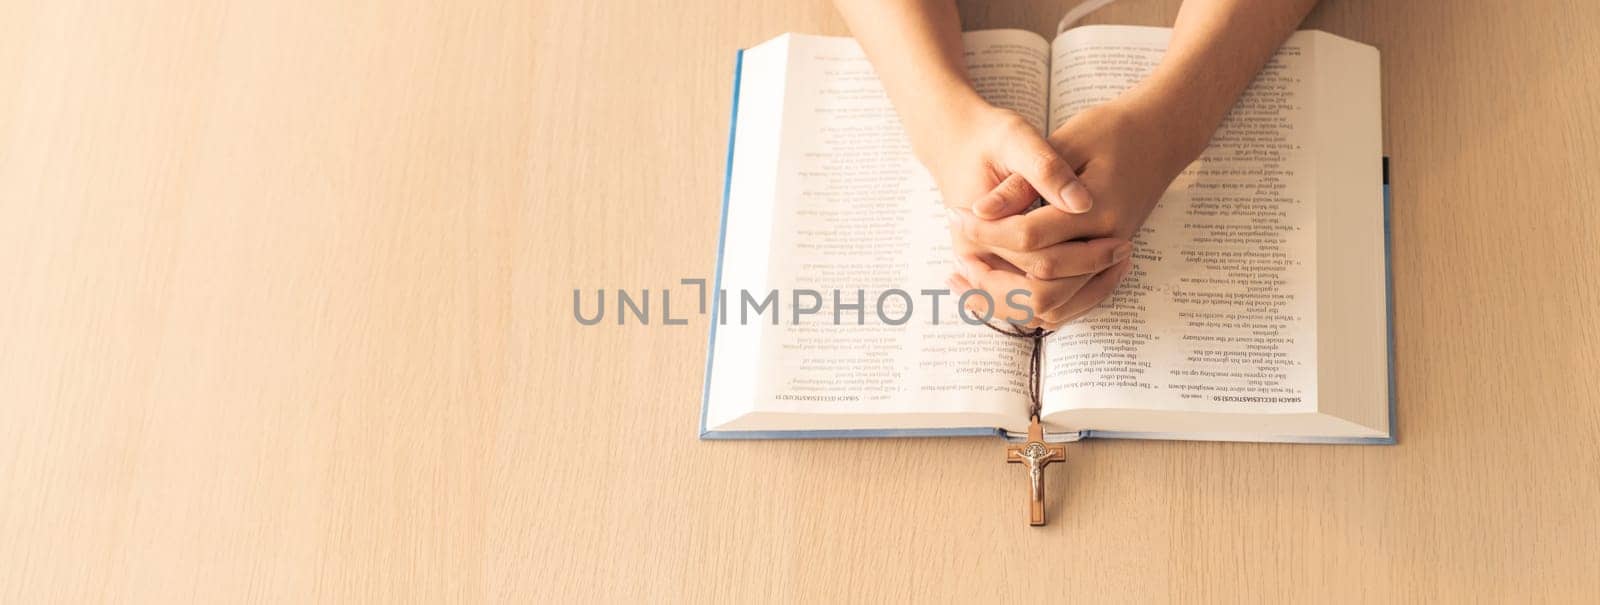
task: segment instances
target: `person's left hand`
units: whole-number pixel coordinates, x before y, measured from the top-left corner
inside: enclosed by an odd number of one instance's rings
[[[1166,136],[1165,115],[1170,115],[1168,108],[1129,94],[1105,104],[1076,114],[1048,137],[1049,141],[1075,170],[1095,202],[1088,213],[1068,214],[1053,204],[1027,212],[1026,196],[985,196],[970,210],[954,210],[952,227],[982,250],[959,258],[961,271],[950,279],[955,289],[983,289],[1000,301],[1021,275],[1036,279],[1029,271],[1031,255],[1064,242],[1110,238],[1132,240],[1170,183],[1199,153],[1173,147]],[[1066,300],[1032,300],[1037,325],[1053,329],[1090,311],[1110,295],[1130,267],[1131,259],[1123,258],[1103,269]],[[996,189],[1020,186],[1012,182],[1002,182]]]

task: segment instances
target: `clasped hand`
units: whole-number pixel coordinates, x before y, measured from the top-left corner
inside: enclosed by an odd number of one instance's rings
[[[946,282],[954,291],[983,290],[993,306],[980,297],[968,297],[969,311],[979,317],[989,315],[1021,325],[1053,329],[1087,313],[1108,297],[1132,268],[1133,237],[1173,178],[1188,163],[1163,148],[1160,124],[1134,102],[1120,99],[1076,114],[1046,138],[1016,113],[984,105],[976,111],[923,157],[946,199],[957,270]],[[1030,308],[1031,313],[1005,304],[1009,300]],[[1041,197],[1048,204],[1032,210],[1028,209]],[[1025,290],[1029,295],[1006,298],[1014,290]]]

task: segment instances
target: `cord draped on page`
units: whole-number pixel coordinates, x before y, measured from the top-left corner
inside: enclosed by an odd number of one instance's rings
[[[1030,411],[1029,412],[1030,420],[1038,418],[1042,409],[1040,388],[1041,378],[1042,340],[1054,332],[1038,328],[1026,330],[1013,324],[1009,324],[1009,330],[999,328],[985,321],[983,325],[996,332],[1010,337],[1030,339],[1031,343],[1029,380]]]

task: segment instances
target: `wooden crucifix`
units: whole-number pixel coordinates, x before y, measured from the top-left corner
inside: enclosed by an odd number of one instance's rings
[[[1041,526],[1046,523],[1043,468],[1050,463],[1065,460],[1065,447],[1060,444],[1052,444],[1044,442],[1042,428],[1038,416],[1033,415],[1026,443],[1008,446],[1006,455],[1008,463],[1021,463],[1025,465],[1029,473],[1031,487],[1030,508],[1030,525]]]

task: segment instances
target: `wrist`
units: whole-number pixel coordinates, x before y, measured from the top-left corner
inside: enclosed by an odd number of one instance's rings
[[[982,122],[999,110],[981,98],[975,90],[963,83],[920,98],[914,105],[900,112],[902,121],[915,154],[923,164],[934,170],[948,161],[958,151],[971,148],[970,133],[980,132]]]
[[[1152,78],[1129,90],[1113,102],[1124,106],[1136,121],[1146,125],[1146,132],[1154,133],[1161,141],[1156,159],[1166,173],[1174,177],[1200,156],[1209,144],[1211,138],[1223,116],[1211,116],[1185,101],[1186,97],[1181,87]]]

